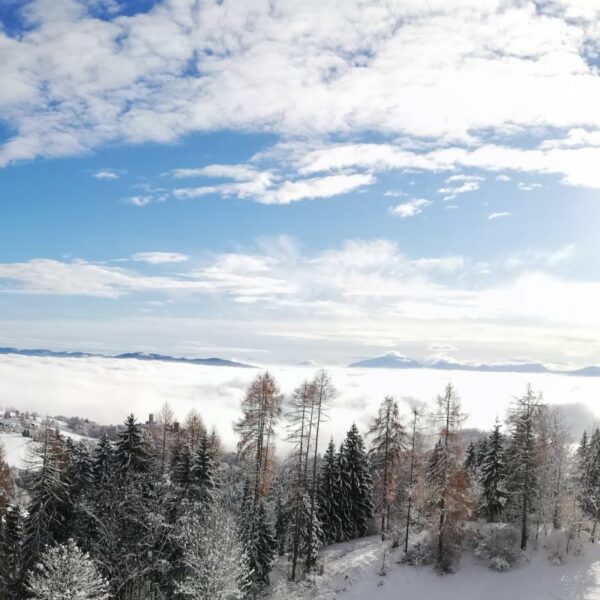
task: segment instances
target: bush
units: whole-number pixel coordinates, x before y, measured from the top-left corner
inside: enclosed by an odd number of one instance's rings
[[[489,568],[496,571],[503,572],[511,569],[519,560],[521,556],[521,552],[519,548],[519,535],[517,529],[512,525],[504,523],[494,523],[490,524],[480,524],[475,534],[473,552],[475,556],[486,562]]]

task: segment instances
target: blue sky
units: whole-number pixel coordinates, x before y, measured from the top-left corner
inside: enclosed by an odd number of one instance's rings
[[[149,2],[37,0],[3,3],[0,18],[0,344],[104,351],[147,350],[192,355],[216,355],[265,362],[315,361],[337,363],[391,351],[422,358],[479,361],[538,360],[567,366],[600,362],[599,273],[600,112],[598,10],[582,0],[551,0],[532,3],[468,0],[422,3],[415,0],[330,2],[283,0],[274,8],[262,0],[241,3],[180,0]]]

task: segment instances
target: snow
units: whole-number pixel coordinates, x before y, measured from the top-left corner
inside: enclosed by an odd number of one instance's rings
[[[0,444],[4,447],[6,463],[12,468],[25,468],[31,455],[29,449],[32,439],[23,436],[19,433],[0,433]]]
[[[570,557],[566,564],[559,566],[551,565],[542,549],[533,552],[529,562],[505,573],[494,572],[468,554],[462,559],[460,568],[456,574],[440,576],[436,574],[431,567],[413,567],[396,564],[401,551],[397,550],[388,555],[386,576],[379,575],[382,559],[382,545],[378,536],[327,547],[321,554],[325,567],[325,574],[317,577],[315,586],[303,593],[302,598],[317,600],[396,600],[400,599],[435,600],[600,600],[600,545],[586,544],[584,556]],[[272,593],[271,598],[276,600],[276,595]]]
[[[248,384],[260,372],[255,369],[204,366],[106,358],[81,358],[31,357],[0,355],[0,406],[51,414],[87,417],[102,424],[121,423],[129,411],[145,422],[150,412],[156,413],[164,402],[169,402],[180,420],[192,407],[200,411],[209,427],[216,426],[228,447],[233,448],[236,440],[231,425],[239,416],[240,401]],[[332,367],[328,370],[339,393],[333,403],[329,420],[324,426],[322,439],[325,446],[330,435],[340,440],[354,420],[363,432],[386,394],[392,394],[401,400],[400,409],[408,415],[411,399],[430,402],[451,380],[462,398],[464,410],[470,415],[466,427],[490,428],[496,416],[502,418],[513,397],[523,393],[528,382],[543,392],[546,402],[572,405],[583,425],[589,427],[600,415],[600,378],[578,377],[553,374],[491,373],[421,369],[369,369]],[[311,366],[267,367],[276,377],[284,393],[290,393],[303,379],[314,375],[315,368]]]
[[[31,446],[33,442],[32,438],[28,437],[24,437],[21,433],[5,432],[0,432],[0,444],[5,448],[6,462],[11,468],[22,469],[26,468],[31,463],[33,458]],[[74,433],[61,429],[61,433],[66,436],[72,438],[75,443],[81,440],[96,441]]]

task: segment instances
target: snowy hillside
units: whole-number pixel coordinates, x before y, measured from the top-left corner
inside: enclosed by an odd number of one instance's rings
[[[302,591],[298,598],[317,600],[455,600],[463,599],[496,600],[600,600],[600,545],[586,544],[584,555],[571,558],[565,565],[557,566],[551,564],[542,548],[530,555],[530,562],[506,573],[496,573],[468,554],[463,555],[459,571],[452,575],[439,576],[429,567],[410,567],[396,564],[402,551],[398,550],[388,555],[386,562],[387,576],[380,576],[382,561],[382,545],[378,535],[350,542],[330,546],[322,551],[322,559],[325,569],[324,575],[316,577],[315,585]],[[282,564],[274,577],[274,585],[270,597],[274,600],[281,600],[286,597],[284,591],[278,586],[282,580]]]

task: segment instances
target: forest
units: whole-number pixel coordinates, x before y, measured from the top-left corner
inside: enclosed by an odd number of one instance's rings
[[[239,440],[235,453],[225,451],[217,431],[207,429],[201,414],[193,409],[180,425],[167,403],[155,419],[143,424],[130,414],[119,429],[116,442],[108,438],[75,442],[48,423],[36,429],[30,466],[23,472],[8,468],[0,448],[0,599],[5,600],[37,599],[42,600],[124,600],[293,598],[318,578],[326,568],[319,556],[325,546],[377,534],[384,548],[400,549],[403,565],[430,565],[438,574],[451,576],[460,566],[461,554],[471,551],[481,562],[481,567],[506,572],[525,560],[529,548],[542,546],[553,564],[559,565],[583,551],[586,541],[595,541],[600,513],[600,429],[592,428],[575,443],[559,411],[543,402],[542,394],[528,387],[486,432],[463,429],[465,418],[458,393],[450,383],[431,404],[406,403],[391,396],[383,398],[369,429],[362,432],[353,423],[343,440],[323,439],[322,428],[337,392],[327,371],[319,369],[312,380],[303,381],[288,397],[282,394],[275,378],[267,372],[257,375],[246,390],[234,428]],[[270,575],[275,563],[284,569],[285,580],[272,588]],[[385,551],[380,575],[396,566],[385,563]]]

